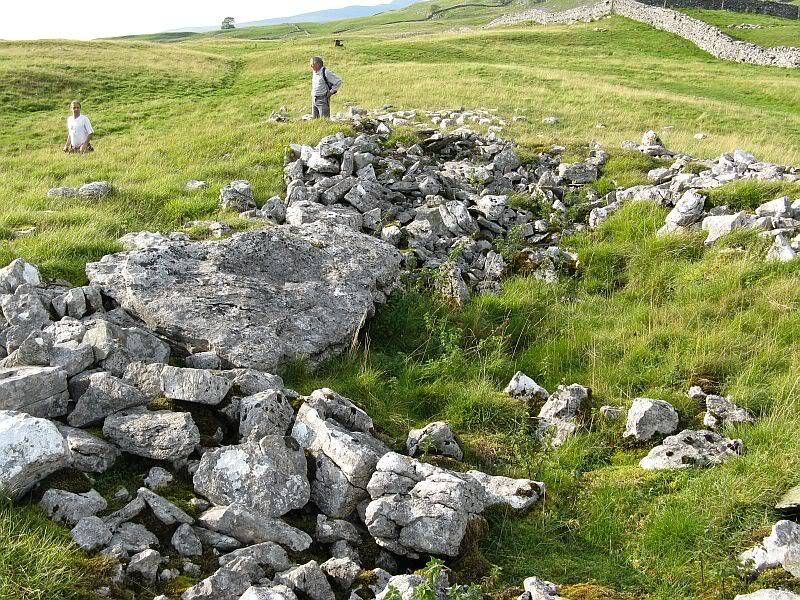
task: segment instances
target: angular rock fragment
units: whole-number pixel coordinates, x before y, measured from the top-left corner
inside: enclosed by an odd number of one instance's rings
[[[56,367],[42,366],[25,367],[0,368],[0,409],[24,412],[36,417],[58,417],[66,414],[69,398],[66,375],[63,370]]]
[[[210,405],[217,405],[223,400],[230,389],[232,384],[228,379],[214,374],[207,370],[201,369],[180,368],[164,365],[160,373],[161,390],[165,398]]]
[[[739,562],[751,575],[756,575],[768,569],[783,566],[790,551],[794,549],[800,550],[800,525],[788,520],[780,520],[773,527],[770,535],[764,538],[762,542],[754,547],[742,553],[739,557]]]
[[[39,481],[67,465],[69,460],[69,448],[67,442],[53,423],[45,419],[33,417],[22,412],[0,410],[0,492],[14,499],[20,498],[26,493]]]
[[[124,412],[107,417],[103,426],[103,434],[124,452],[157,460],[175,460],[186,457],[193,452],[200,442],[199,432],[189,413],[165,411]]]
[[[70,532],[77,545],[82,549],[86,551],[92,551],[104,546],[111,540],[112,534],[108,526],[99,517],[93,516],[89,516],[81,519]]]
[[[454,434],[447,423],[443,421],[438,421],[429,424],[420,429],[412,429],[409,433],[406,444],[407,452],[409,456],[428,453],[449,456],[458,460],[463,460],[463,453]]]
[[[517,371],[509,383],[504,390],[505,393],[515,397],[521,398],[532,401],[539,401],[544,402],[549,398],[549,394],[546,389],[539,385],[531,378],[526,375],[521,371]]]
[[[374,431],[372,420],[360,409],[347,399],[328,389],[314,391],[299,409],[291,434],[308,452],[314,463],[314,478],[311,483],[311,499],[323,513],[334,518],[346,518],[355,510],[358,503],[368,497],[367,485],[381,456],[390,450],[370,434]]]
[[[311,600],[334,600],[335,596],[325,575],[316,561],[309,561],[309,562],[281,573],[276,574],[275,581],[284,585],[303,595]]]
[[[89,473],[102,473],[109,469],[119,456],[120,452],[115,446],[88,432],[80,429],[57,424],[60,433],[64,436],[69,446],[70,458],[69,462],[71,466],[81,471]]]
[[[706,396],[705,400],[707,412],[704,417],[704,425],[713,429],[722,427],[728,424],[743,423],[751,423],[755,420],[748,410],[738,406],[729,399],[721,396],[711,394]]]
[[[239,432],[242,438],[249,438],[260,439],[265,436],[270,435],[284,436],[291,425],[294,418],[294,411],[283,393],[277,390],[270,390],[242,398],[240,403]]]
[[[213,531],[235,538],[241,542],[248,545],[266,542],[273,542],[278,543],[295,552],[301,552],[307,549],[311,544],[312,540],[310,536],[278,519],[263,516],[239,505],[213,507],[206,511],[198,519],[198,524]]]
[[[647,470],[672,469],[682,469],[694,467],[704,467],[720,464],[742,453],[744,444],[738,439],[731,440],[711,431],[702,431],[684,430],[678,434],[665,438],[662,444],[653,448],[647,456],[640,461],[640,466]]]
[[[74,493],[63,490],[49,489],[44,494],[39,504],[53,521],[73,527],[84,517],[94,516],[106,508],[107,504],[103,497],[93,489],[86,493]]]
[[[149,400],[136,388],[107,372],[101,372],[90,375],[87,389],[77,400],[75,407],[66,419],[71,427],[84,427],[101,421],[111,414],[130,408],[145,405]]]
[[[662,400],[655,400],[647,398],[636,398],[628,411],[626,429],[622,437],[632,437],[639,441],[646,441],[657,435],[667,435],[673,433],[678,428],[679,417],[677,412],[672,405]]]
[[[266,517],[276,517],[298,508],[302,508],[309,501],[310,489],[306,471],[306,459],[302,449],[294,438],[274,435],[270,435],[257,440],[251,440],[235,446],[228,446],[204,453],[193,479],[195,490],[216,504],[223,505],[238,503]]]

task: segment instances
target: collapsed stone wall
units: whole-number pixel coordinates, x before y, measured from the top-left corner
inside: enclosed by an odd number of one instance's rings
[[[613,0],[613,12],[639,22],[645,23],[657,29],[679,35],[716,57],[737,62],[759,65],[795,68],[800,67],[800,48],[785,47],[765,48],[753,43],[733,39],[716,27],[697,19],[671,9],[654,7],[635,0]]]
[[[741,13],[754,13],[796,20],[800,18],[800,5],[791,4],[787,2],[779,2],[768,0],[640,0],[645,4],[667,8],[692,8],[714,10],[723,10]]]
[[[510,25],[531,21],[542,24],[568,23],[578,21],[591,21],[613,14],[617,14],[679,36],[690,41],[715,57],[740,63],[791,68],[800,68],[800,48],[788,47],[766,48],[753,43],[737,40],[726,34],[716,27],[705,22],[668,8],[657,7],[635,0],[601,0],[601,2],[556,13],[537,9],[504,16],[494,20],[487,27]],[[657,2],[660,0],[646,0],[646,2]]]

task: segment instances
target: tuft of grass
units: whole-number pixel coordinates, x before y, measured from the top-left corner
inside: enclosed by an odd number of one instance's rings
[[[0,551],[0,598],[19,600],[87,600],[94,596],[89,591],[99,586],[108,575],[109,563],[98,557],[90,558],[74,544],[67,530],[50,522],[38,507],[30,505],[15,505],[3,500],[0,504],[0,535],[3,541]]]
[[[800,184],[781,181],[777,182],[754,180],[738,180],[726,184],[720,187],[707,190],[707,196],[710,206],[719,206],[726,205],[735,210],[745,210],[752,211],[763,203],[788,194],[793,199],[800,196]]]

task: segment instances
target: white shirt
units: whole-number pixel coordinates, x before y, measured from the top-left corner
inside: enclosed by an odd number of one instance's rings
[[[73,147],[78,148],[86,143],[90,134],[94,133],[89,118],[82,114],[76,118],[71,115],[67,118],[67,126],[70,142]]]
[[[312,96],[317,97],[326,95],[330,91],[337,91],[341,86],[342,80],[339,76],[324,67],[317,72],[314,72],[312,76]],[[323,76],[323,71],[330,86],[330,89],[327,85]]]

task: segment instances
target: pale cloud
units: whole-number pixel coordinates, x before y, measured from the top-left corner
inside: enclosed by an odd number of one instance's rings
[[[225,16],[233,16],[238,23],[287,16],[323,9],[338,8],[355,4],[374,5],[385,3],[389,0],[291,0],[287,1],[229,0],[225,2],[205,0],[140,0],[136,1],[104,0],[27,0],[4,0],[0,15],[0,39],[27,39],[50,38],[87,39],[142,33],[150,33],[185,27],[206,26],[220,23]]]

